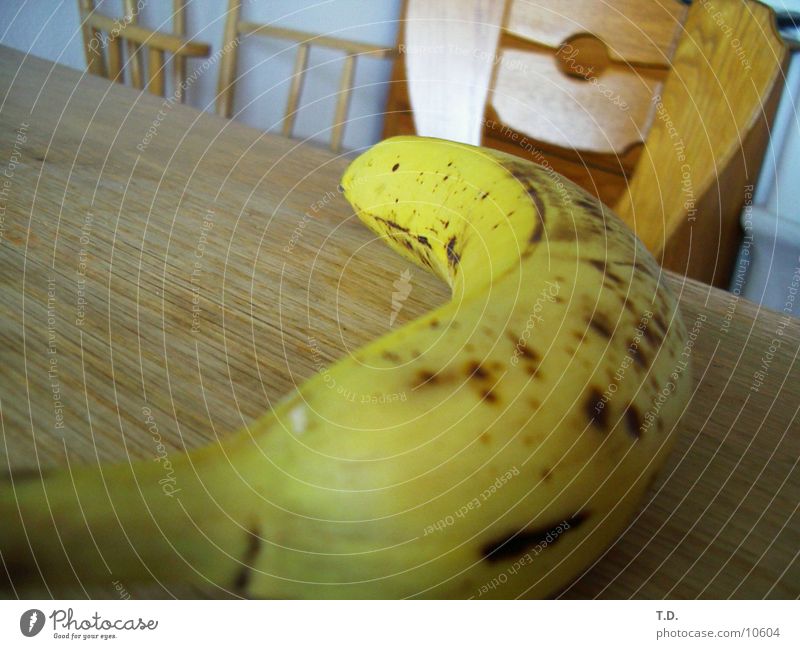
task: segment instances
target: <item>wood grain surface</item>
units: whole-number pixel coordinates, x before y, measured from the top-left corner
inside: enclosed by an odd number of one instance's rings
[[[390,329],[393,283],[408,266],[361,226],[336,188],[347,159],[176,104],[166,107],[159,98],[0,47],[0,217],[0,410],[2,469],[14,475],[40,468],[136,458],[155,459],[161,443],[169,454],[225,437],[263,411],[326,363],[339,358]],[[800,593],[798,498],[800,492],[798,411],[800,323],[709,287],[668,274],[689,329],[697,329],[691,356],[697,389],[678,429],[676,448],[635,521],[598,562],[561,595],[572,598],[726,598],[797,597]],[[410,268],[412,290],[393,326],[399,326],[447,299],[446,286],[417,268]],[[177,592],[132,591],[134,595],[169,596]],[[95,596],[117,597],[111,585]]]

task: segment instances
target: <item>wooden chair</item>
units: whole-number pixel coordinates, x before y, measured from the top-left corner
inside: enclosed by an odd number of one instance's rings
[[[471,115],[451,118],[451,122],[470,122],[479,142],[553,167],[617,210],[667,268],[724,286],[739,246],[739,215],[749,187],[756,180],[781,88],[787,50],[776,31],[771,9],[751,0],[716,0],[712,3],[695,2],[690,9],[676,0],[606,0],[602,10],[590,0],[467,0],[482,29],[478,30],[462,17],[467,14],[463,0],[406,0],[404,29],[400,36],[400,55],[394,68],[384,134],[415,133],[448,137],[446,126],[422,91],[436,84],[429,71],[447,68],[447,80],[458,77],[445,59],[433,65],[422,44],[443,43],[444,58],[459,59],[463,83],[439,85],[438,92],[451,97],[438,111],[468,110]],[[446,20],[457,4],[461,20]],[[463,86],[465,97],[453,98]]]
[[[663,266],[726,289],[741,241],[740,213],[751,201],[769,139],[771,126],[784,85],[789,49],[778,33],[772,8],[751,0],[717,0],[713,3],[693,3],[667,78],[641,156],[626,191],[614,205],[616,211],[659,258]]]
[[[186,57],[209,57],[211,47],[205,43],[183,39],[185,20],[183,0],[173,0],[173,22],[175,33],[169,33],[148,29],[138,25],[137,6],[133,0],[123,0],[125,16],[118,20],[96,12],[93,0],[79,0],[79,6],[87,65],[91,73],[122,83],[127,68],[132,87],[143,90],[145,83],[141,55],[147,51],[146,86],[151,93],[161,96],[166,96],[166,66],[165,53],[171,52],[173,97],[183,103],[186,77]]]
[[[252,35],[291,41],[297,44],[297,53],[281,130],[284,136],[291,138],[307,66],[310,48],[316,46],[342,51],[345,55],[341,76],[329,148],[338,153],[341,149],[357,59],[361,55],[383,59],[393,57],[395,50],[350,40],[321,35],[240,20],[241,4],[238,0],[230,0],[225,31],[224,42],[233,46],[224,48],[221,60],[216,108],[219,115],[230,118],[232,114],[239,40],[243,36]]]

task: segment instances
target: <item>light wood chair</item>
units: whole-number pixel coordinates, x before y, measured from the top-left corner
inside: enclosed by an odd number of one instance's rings
[[[404,70],[397,64],[387,112],[386,133],[429,132],[446,136],[454,123],[463,119],[456,107],[467,108],[472,126],[465,141],[532,156],[544,155],[556,169],[590,190],[608,204],[613,204],[625,190],[626,180],[634,169],[653,115],[652,97],[658,93],[669,70],[687,9],[679,0],[607,0],[600,10],[595,0],[467,0],[473,20],[464,21],[465,8],[455,0],[406,0],[404,29],[401,35]],[[439,117],[433,100],[448,107]],[[463,95],[453,101],[454,92]],[[530,150],[520,146],[522,139]]]
[[[186,59],[190,57],[207,58],[211,52],[209,44],[184,39],[185,23],[184,0],[173,0],[173,33],[151,30],[138,25],[137,4],[132,0],[122,0],[126,16],[116,19],[97,12],[93,0],[79,0],[79,6],[85,53],[89,72],[123,84],[127,68],[131,85],[138,89],[147,88],[151,93],[161,96],[166,96],[166,77],[167,61],[164,54],[170,53],[172,66],[172,97],[183,103],[186,77]],[[147,65],[143,66],[142,57],[147,52]]]
[[[593,0],[405,0],[404,22],[388,105],[384,136],[405,133],[448,136],[442,120],[428,119],[435,112],[421,90],[434,85],[434,78],[417,79],[427,71],[448,69],[448,80],[457,77],[446,60],[460,58],[463,81],[437,90],[452,95],[463,86],[473,95],[470,101],[450,100],[440,111],[468,110],[480,143],[549,165],[614,207],[667,268],[719,285],[725,286],[740,242],[739,217],[750,184],[755,183],[782,85],[788,49],[777,34],[771,9],[751,0],[719,0],[687,6],[677,0],[606,0],[601,11]],[[472,15],[482,16],[482,41],[476,41],[476,31],[464,17],[466,1]],[[430,56],[422,44],[439,43],[440,57]],[[461,20],[445,20],[458,3]]]
[[[752,203],[753,189],[758,179],[773,120],[785,82],[789,48],[777,31],[773,9],[753,0],[717,0],[712,3],[693,3],[660,97],[640,158],[629,184],[613,207],[657,256],[665,267],[726,289],[742,239],[740,216],[744,207]]]
[[[356,61],[359,56],[367,56],[382,59],[393,57],[396,50],[360,42],[267,25],[241,20],[241,1],[230,0],[225,30],[224,43],[233,46],[224,48],[221,59],[216,107],[218,114],[228,118],[232,116],[239,42],[241,37],[251,35],[290,41],[297,44],[295,64],[282,124],[282,134],[288,138],[292,135],[308,62],[310,47],[315,46],[338,50],[345,54],[340,80],[329,148],[338,153],[341,149],[350,98],[353,88]]]

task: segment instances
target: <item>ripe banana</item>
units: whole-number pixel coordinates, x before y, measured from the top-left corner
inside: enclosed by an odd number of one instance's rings
[[[687,334],[654,260],[618,218],[582,190],[546,168],[503,153],[435,139],[402,136],[383,141],[353,161],[342,178],[343,191],[363,221],[401,255],[438,275],[453,288],[451,302],[370,344],[313,378],[241,433],[172,461],[177,491],[167,498],[158,483],[163,474],[157,462],[78,468],[0,487],[0,550],[12,584],[112,583],[211,584],[237,595],[259,597],[536,597],[554,594],[593,562],[624,528],[670,447],[671,432],[688,399],[690,379],[678,362]],[[331,377],[348,392],[375,397],[356,404],[329,387]],[[404,393],[407,399],[381,399],[380,395]]]

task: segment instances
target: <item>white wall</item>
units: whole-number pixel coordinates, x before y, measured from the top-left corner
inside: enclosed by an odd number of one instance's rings
[[[243,3],[243,19],[358,40],[380,46],[394,46],[401,0],[251,0]],[[0,0],[0,43],[81,70],[85,68],[77,0]],[[262,130],[279,130],[288,91],[288,78],[292,75],[295,52],[289,42],[248,36],[241,44],[234,108],[237,119]],[[362,57],[356,63],[355,83],[344,140],[344,148],[353,149],[369,146],[380,138],[391,63]],[[312,47],[306,83],[294,135],[328,141],[342,66],[342,53]],[[227,0],[186,0],[187,35],[212,45],[212,54],[221,48]],[[204,110],[213,111],[218,73],[217,61],[187,90],[187,103]],[[144,5],[138,20],[142,25],[169,31],[171,27],[171,2],[164,0],[139,0]],[[95,3],[102,12],[115,17],[123,16],[121,0],[106,0]],[[201,63],[189,62],[189,73]]]
[[[79,20],[77,1],[63,0],[56,2],[49,0],[0,0],[0,43],[76,69],[84,69],[85,63],[80,35],[78,30]]]

